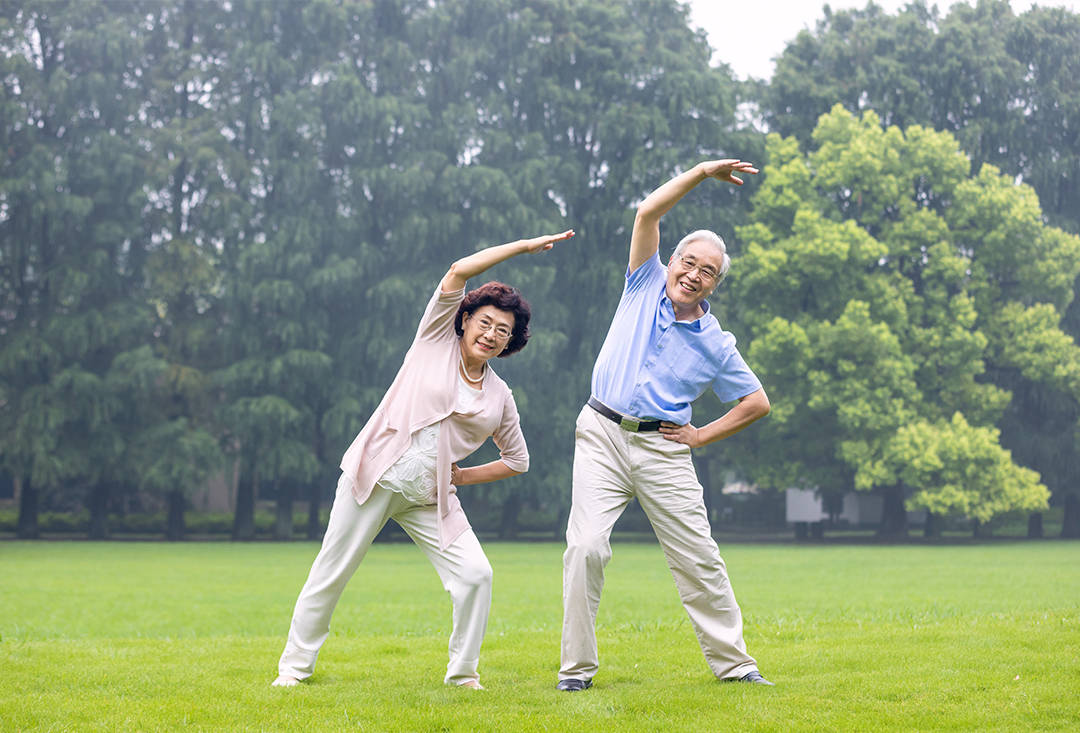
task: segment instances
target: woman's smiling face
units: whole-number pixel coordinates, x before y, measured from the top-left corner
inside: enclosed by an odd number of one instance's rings
[[[504,350],[512,335],[515,324],[515,318],[512,312],[501,310],[492,305],[484,305],[463,318],[461,343],[464,357],[469,361],[485,361],[500,354]]]

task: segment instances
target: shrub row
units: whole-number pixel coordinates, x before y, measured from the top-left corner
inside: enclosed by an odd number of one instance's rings
[[[166,514],[162,513],[136,513],[108,516],[108,534],[117,536],[132,535],[142,536],[164,535],[166,528]],[[42,512],[38,518],[39,531],[43,534],[62,534],[85,535],[89,527],[89,512],[83,511],[74,513],[54,512]],[[234,515],[226,513],[205,513],[185,512],[185,533],[190,535],[227,537],[231,535]],[[275,516],[269,512],[255,512],[255,531],[257,537],[272,537],[275,523]],[[17,510],[0,510],[0,533],[15,533],[17,525]],[[306,531],[307,515],[299,512],[294,515],[293,531],[294,537],[303,537]],[[320,519],[325,528],[328,510]]]

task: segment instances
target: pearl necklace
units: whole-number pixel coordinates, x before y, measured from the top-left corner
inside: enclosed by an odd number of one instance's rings
[[[459,351],[459,361],[463,378],[469,383],[474,385],[479,384],[483,381],[485,375],[483,366],[482,365],[481,375],[475,379],[470,376],[464,362],[463,357]]]

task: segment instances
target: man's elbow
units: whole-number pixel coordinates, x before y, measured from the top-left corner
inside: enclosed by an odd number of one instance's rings
[[[755,410],[755,419],[760,419],[768,415],[771,410],[771,404],[768,397],[765,392],[761,390],[755,400],[754,406]]]
[[[661,217],[647,199],[638,208],[635,215],[635,221],[634,225],[637,230],[647,226],[656,225],[659,221]]]

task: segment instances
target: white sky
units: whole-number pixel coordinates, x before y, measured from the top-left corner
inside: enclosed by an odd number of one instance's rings
[[[774,65],[773,58],[779,55],[788,41],[792,39],[804,28],[812,29],[823,15],[821,9],[826,2],[835,10],[866,7],[867,0],[688,0],[692,25],[705,29],[715,53],[714,60],[729,64],[739,78],[770,78]],[[1040,0],[1040,6],[1065,7],[1080,13],[1080,0]],[[892,15],[908,4],[909,0],[876,0],[876,4]],[[1020,14],[1035,4],[1030,0],[1009,0],[1014,12]],[[937,0],[926,4],[937,6],[943,17],[956,0]],[[976,0],[967,0],[967,5],[974,5]]]

